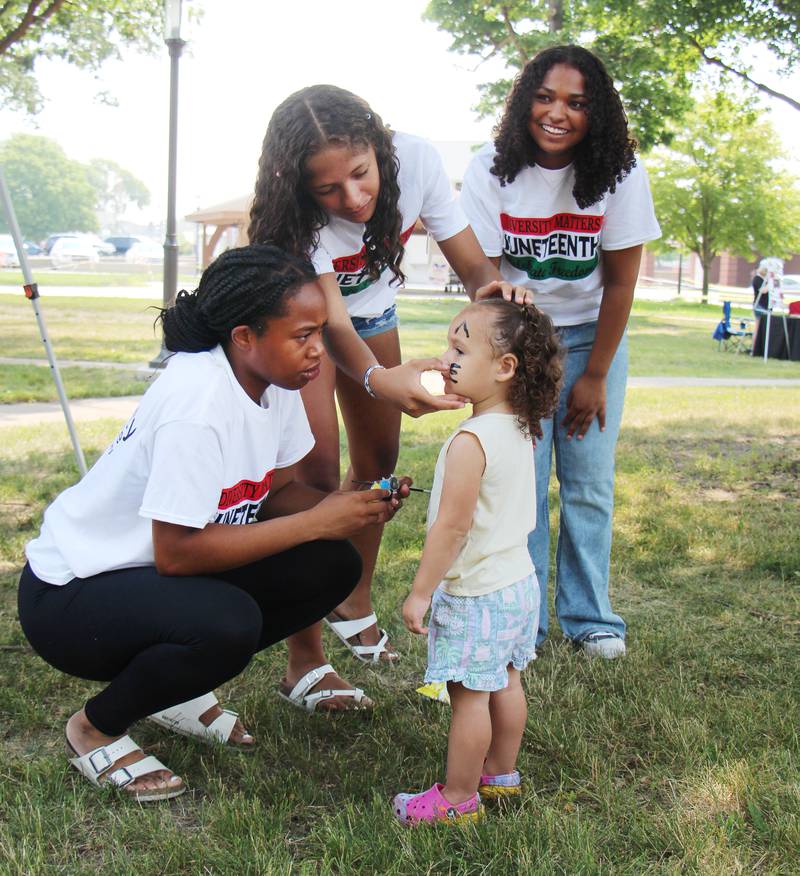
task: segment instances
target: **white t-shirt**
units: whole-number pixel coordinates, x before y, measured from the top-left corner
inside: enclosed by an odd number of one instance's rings
[[[398,182],[400,193],[398,207],[401,217],[401,241],[405,244],[411,235],[418,217],[435,240],[447,240],[466,228],[468,224],[453,193],[440,156],[432,144],[420,138],[399,132],[393,132],[393,140],[399,165]],[[394,303],[397,284],[389,285],[395,275],[386,267],[376,281],[371,280],[365,271],[364,224],[352,222],[332,215],[328,224],[320,230],[319,244],[311,257],[318,274],[334,272],[350,316],[373,317],[381,314]]]
[[[61,493],[45,512],[41,535],[26,546],[27,558],[36,577],[59,586],[72,580],[118,569],[154,564],[152,519],[200,529],[209,523],[242,524],[250,523],[269,492],[274,470],[292,465],[308,453],[314,442],[299,393],[269,386],[258,406],[245,392],[234,375],[221,346],[206,353],[176,353],[159,379],[147,390],[134,414],[83,480]]]
[[[480,596],[506,587],[532,573],[533,567],[527,546],[527,536],[536,526],[536,501],[533,447],[531,440],[524,437],[514,414],[489,413],[466,419],[444,443],[437,460],[428,511],[428,529],[432,526],[438,514],[448,450],[455,436],[464,431],[474,434],[480,442],[486,461],[471,527],[461,551],[441,583],[444,592],[457,596]]]
[[[600,201],[585,209],[579,208],[572,195],[575,179],[573,164],[559,170],[549,170],[536,165],[523,168],[512,183],[501,186],[499,178],[490,173],[495,154],[493,144],[487,144],[473,158],[465,174],[460,202],[487,256],[502,256],[500,270],[505,280],[532,289],[535,304],[552,318],[557,326],[576,325],[597,320],[603,289],[601,250],[620,250],[656,239],[662,234],[655,215],[646,172],[640,159],[611,195],[606,193]]]

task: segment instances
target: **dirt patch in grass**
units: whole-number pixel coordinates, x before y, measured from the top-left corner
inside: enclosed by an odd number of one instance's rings
[[[732,502],[747,496],[756,497],[760,500],[783,500],[800,496],[800,435],[720,439],[711,442],[701,438],[684,437],[678,442],[650,442],[645,458],[658,469],[670,471],[679,484],[690,484],[692,492],[707,500],[717,502]]]
[[[732,502],[737,500],[738,496],[735,491],[716,488],[712,488],[699,491],[702,497],[711,501],[724,502]]]

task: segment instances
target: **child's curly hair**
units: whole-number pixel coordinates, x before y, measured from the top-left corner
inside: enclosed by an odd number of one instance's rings
[[[331,85],[314,85],[295,92],[282,102],[273,113],[264,138],[248,231],[250,243],[273,243],[296,257],[307,257],[319,243],[319,230],[329,222],[329,216],[311,197],[305,186],[306,163],[311,156],[328,147],[374,148],[379,172],[380,189],[374,214],[366,224],[363,239],[365,247],[366,268],[371,279],[376,280],[387,266],[399,283],[405,279],[399,265],[405,248],[400,241],[401,217],[398,206],[400,192],[397,180],[399,166],[390,130],[364,100],[348,91]]]
[[[617,183],[621,182],[635,164],[636,141],[629,136],[627,118],[618,93],[602,62],[591,52],[574,44],[548,48],[537,54],[519,73],[507,98],[504,112],[494,132],[495,158],[491,172],[500,179],[502,185],[513,182],[520,170],[535,163],[535,144],[528,129],[532,106],[537,92],[550,69],[556,64],[563,64],[578,70],[584,78],[589,126],[585,137],[576,148],[574,159],[575,179],[573,195],[579,207],[586,208],[599,201],[606,192],[613,193]]]
[[[518,360],[516,372],[510,383],[507,399],[525,436],[535,437],[541,433],[540,421],[552,416],[556,410],[563,377],[563,351],[551,318],[531,304],[521,305],[498,297],[477,301],[475,306],[491,308],[493,324],[488,337],[496,357],[511,352]]]

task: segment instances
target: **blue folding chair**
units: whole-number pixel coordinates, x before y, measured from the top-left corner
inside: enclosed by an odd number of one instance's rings
[[[740,353],[750,353],[752,347],[753,331],[753,321],[745,318],[738,319],[736,328],[732,323],[731,314],[731,301],[723,301],[723,317],[716,327],[712,336],[718,343],[718,350],[722,350]]]

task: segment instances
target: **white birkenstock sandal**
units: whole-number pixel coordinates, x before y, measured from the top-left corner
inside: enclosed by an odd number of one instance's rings
[[[372,625],[377,625],[377,618],[374,612],[367,616],[351,620],[331,620],[327,617],[323,618],[327,625],[353,655],[362,662],[369,663],[379,663],[382,654],[389,653],[393,655],[390,661],[394,662],[399,659],[399,655],[394,652],[390,652],[386,645],[389,638],[388,633],[383,629],[379,628],[380,639],[375,645],[364,645],[354,644],[348,640],[359,635]]]
[[[81,756],[77,754],[67,739],[67,746],[77,755],[68,762],[94,785],[99,787],[107,782],[122,789],[141,776],[162,770],[171,771],[155,757],[150,755],[126,766],[114,769],[114,764],[120,759],[133,752],[141,751],[140,747],[127,735],[107,745],[98,747]],[[130,796],[140,802],[150,802],[169,799],[179,796],[186,791],[186,787],[182,782],[178,787],[167,785],[153,789],[145,789],[129,792]]]
[[[366,698],[362,688],[342,689],[324,689],[309,693],[310,689],[329,673],[334,673],[333,668],[329,663],[308,671],[297,683],[287,695],[278,687],[278,695],[283,699],[296,707],[314,713],[320,703],[338,696],[352,699],[357,705],[355,709],[322,710],[327,712],[350,711],[355,711],[361,708],[361,703]],[[368,705],[362,708],[368,709]]]
[[[149,720],[167,729],[185,736],[194,737],[210,743],[220,742],[243,751],[253,750],[255,746],[251,743],[239,743],[230,741],[239,714],[224,708],[221,713],[210,725],[206,726],[198,718],[219,702],[214,693],[209,693],[186,702],[173,706],[149,716]]]

